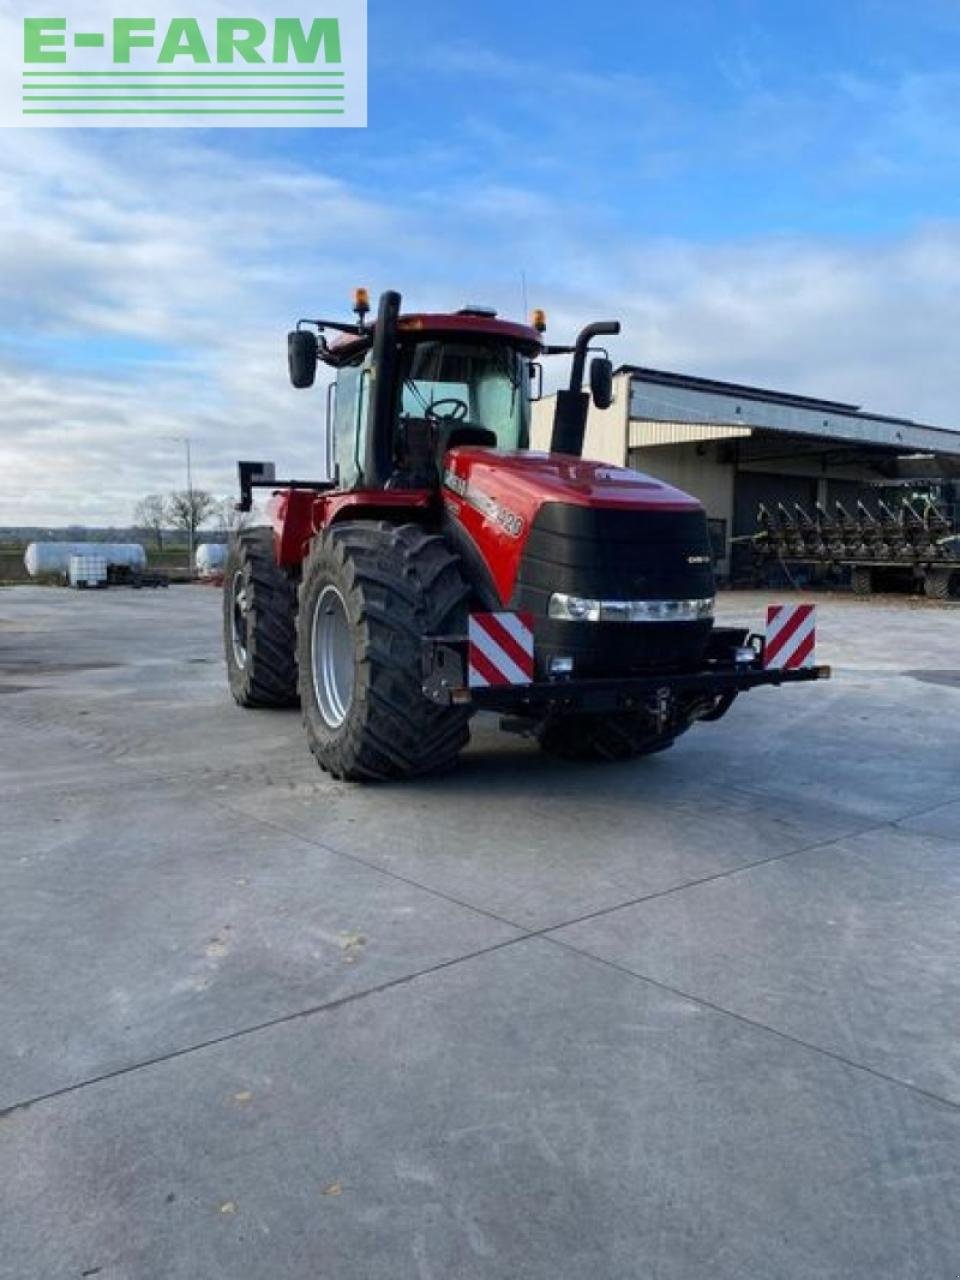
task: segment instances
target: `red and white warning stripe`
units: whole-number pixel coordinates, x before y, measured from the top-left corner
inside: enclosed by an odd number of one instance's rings
[[[506,686],[531,684],[534,676],[534,644],[532,615],[527,613],[500,612],[471,614],[469,618],[468,639],[468,687]]]
[[[794,605],[768,605],[764,653],[764,666],[769,669],[793,670],[814,665],[815,655],[815,606],[808,604]]]

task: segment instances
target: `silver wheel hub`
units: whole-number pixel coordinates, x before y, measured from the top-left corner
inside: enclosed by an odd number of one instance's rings
[[[231,589],[232,605],[232,618],[231,631],[233,652],[237,667],[244,668],[247,662],[247,616],[249,605],[247,590],[243,578],[243,571],[238,571],[234,576]]]
[[[317,706],[324,721],[330,729],[338,729],[347,717],[352,700],[355,682],[355,657],[352,633],[345,602],[339,590],[329,583],[321,591],[314,610],[311,629],[311,660],[314,692]]]

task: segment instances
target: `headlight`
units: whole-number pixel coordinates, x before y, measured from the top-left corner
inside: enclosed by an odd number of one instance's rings
[[[548,609],[548,617],[574,621],[600,621],[601,601],[588,599],[556,592],[550,599]]]
[[[548,617],[559,620],[599,622],[659,622],[694,621],[713,618],[714,598],[670,600],[596,600],[555,592],[550,598],[548,606]]]

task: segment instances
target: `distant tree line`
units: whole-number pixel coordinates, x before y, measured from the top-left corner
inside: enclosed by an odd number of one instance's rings
[[[148,494],[138,501],[134,509],[133,518],[135,526],[154,539],[157,551],[163,551],[165,538],[173,531],[183,532],[195,540],[202,526],[212,523],[216,531],[224,536],[246,525],[250,518],[249,514],[238,512],[233,498],[218,499],[208,491],[195,488],[191,490],[174,491],[168,494]]]

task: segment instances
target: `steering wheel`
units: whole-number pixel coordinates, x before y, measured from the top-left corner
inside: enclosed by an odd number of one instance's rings
[[[444,419],[462,423],[468,417],[469,405],[459,398],[449,397],[433,401],[425,412],[425,416],[432,419]],[[453,407],[449,412],[442,413],[437,411],[440,405],[448,405]]]

